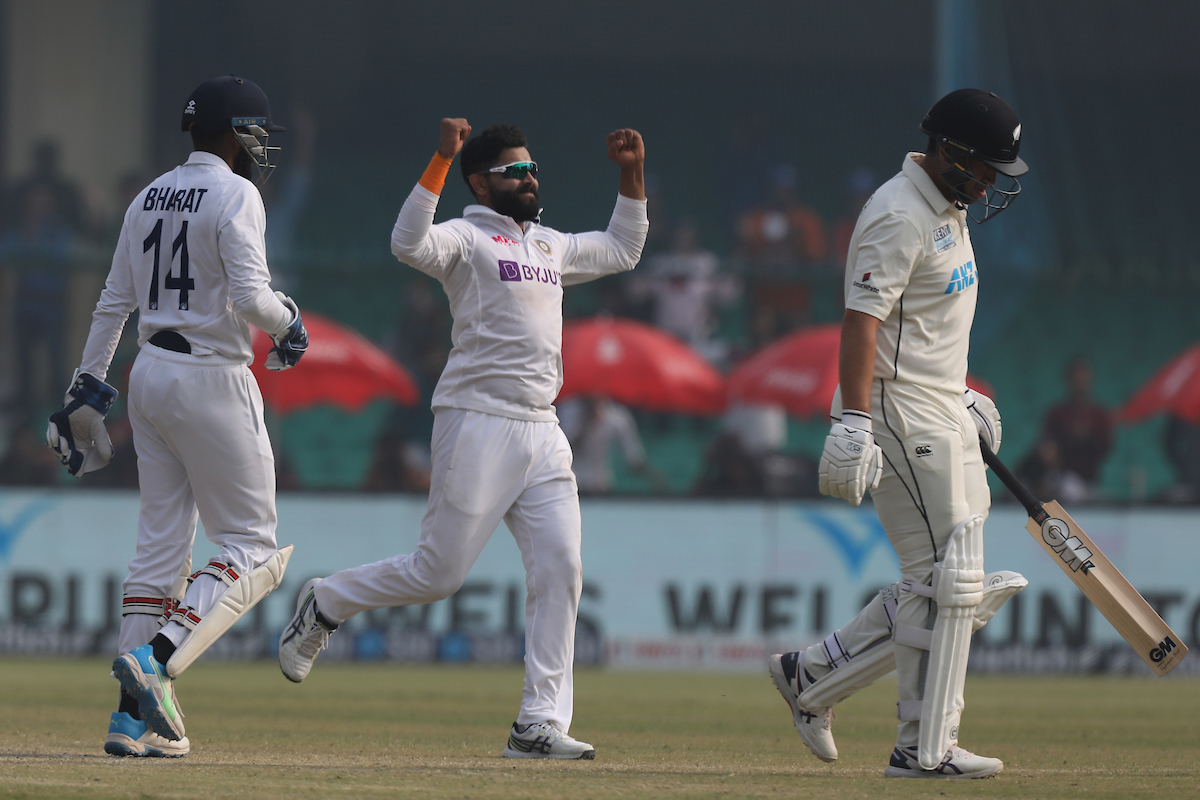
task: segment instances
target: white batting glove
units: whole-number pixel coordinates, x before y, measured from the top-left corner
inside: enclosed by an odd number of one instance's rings
[[[844,498],[853,506],[859,506],[866,491],[873,490],[878,486],[882,473],[882,451],[873,441],[871,416],[855,411],[842,411],[842,421],[833,423],[825,444],[819,467],[819,488],[821,493],[836,498]]]
[[[998,453],[1001,445],[1002,431],[1001,417],[993,400],[986,395],[968,388],[962,396],[962,400],[975,424],[981,439],[986,442],[993,453]]]

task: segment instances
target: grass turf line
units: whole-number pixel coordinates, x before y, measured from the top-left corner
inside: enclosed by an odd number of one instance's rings
[[[289,684],[271,662],[195,665],[177,685],[193,752],[184,759],[118,759],[104,755],[101,747],[118,689],[105,660],[1,659],[0,797],[172,798],[506,798],[532,796],[574,798],[758,798],[806,795],[851,798],[979,797],[984,798],[1154,798],[1193,795],[1200,780],[1200,680],[1073,677],[972,677],[968,682],[962,746],[1005,760],[1005,772],[986,781],[900,781],[881,778],[895,733],[894,684],[887,679],[840,705],[834,728],[841,758],[827,766],[807,752],[791,725],[790,714],[765,674],[643,673],[582,669],[576,673],[576,712],[571,734],[597,747],[596,762],[516,761],[499,758],[524,680],[517,668],[320,664],[300,686]]]

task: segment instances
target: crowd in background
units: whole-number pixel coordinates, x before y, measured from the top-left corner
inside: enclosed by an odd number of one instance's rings
[[[793,165],[777,164],[767,168],[757,192],[730,212],[727,253],[716,253],[696,219],[673,213],[659,178],[648,175],[650,234],[641,264],[634,272],[598,282],[590,311],[645,321],[683,341],[722,372],[764,345],[803,325],[840,320],[842,267],[857,213],[881,179],[864,168],[849,171],[839,215],[827,219],[810,204]],[[108,215],[93,213],[76,183],[61,171],[56,144],[46,140],[35,147],[31,168],[0,192],[0,343],[0,485],[62,485],[65,474],[40,438],[45,416],[58,405],[78,355],[68,337],[70,315],[87,319],[102,284],[103,268],[80,272],[78,263],[106,264],[117,239],[124,209],[148,178],[134,173],[120,180]],[[653,494],[688,494],[713,497],[816,497],[816,455],[789,445],[787,415],[774,407],[734,407],[719,419],[682,422],[689,435],[703,442],[703,461],[689,487],[672,486],[642,444],[644,433],[681,425],[662,412],[648,413],[597,395],[560,404],[561,425],[572,444],[581,493],[599,495],[615,491],[614,466]],[[445,299],[433,282],[414,278],[395,302],[395,317],[377,343],[409,371],[423,396],[416,408],[394,408],[379,426],[359,489],[367,491],[427,491],[432,415],[427,405],[450,348],[450,319]],[[1062,402],[1046,410],[1038,442],[1026,453],[1007,456],[1037,495],[1075,503],[1104,499],[1097,483],[1114,441],[1113,414],[1092,396],[1095,363],[1083,354],[1066,364]],[[263,191],[268,211],[268,256],[276,284],[304,299],[297,229],[312,194],[315,124],[302,109],[293,114],[293,159]],[[1200,427],[1171,418],[1163,445],[1178,480],[1159,500],[1200,503]],[[129,425],[120,401],[107,419],[116,454],[110,466],[86,477],[87,485],[137,488],[137,472]],[[134,352],[132,320],[108,380],[122,390]],[[288,447],[277,447],[281,489],[309,489],[292,468]]]

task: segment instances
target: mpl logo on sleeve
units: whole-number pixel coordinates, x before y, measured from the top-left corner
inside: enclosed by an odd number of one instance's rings
[[[956,246],[957,243],[952,233],[950,224],[946,224],[934,230],[933,235],[933,239],[936,253],[942,253]]]

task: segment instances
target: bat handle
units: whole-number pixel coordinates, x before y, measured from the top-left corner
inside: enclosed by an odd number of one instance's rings
[[[1042,504],[1016,477],[991,449],[981,437],[979,443],[982,455],[985,462],[1025,508],[1031,518],[1040,523],[1049,517]]]

